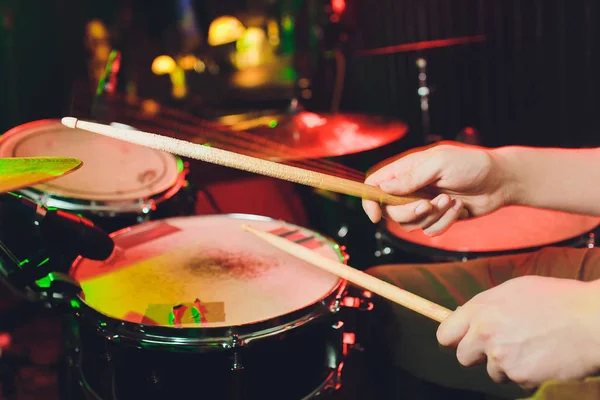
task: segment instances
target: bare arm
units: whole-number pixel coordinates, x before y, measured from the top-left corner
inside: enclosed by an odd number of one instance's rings
[[[508,203],[585,214],[600,216],[600,148],[592,149],[546,149],[522,147],[505,147],[491,150],[492,157],[499,165],[504,174],[507,187]]]

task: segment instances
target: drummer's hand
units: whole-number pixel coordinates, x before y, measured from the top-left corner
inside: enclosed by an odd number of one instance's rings
[[[468,209],[470,216],[477,216],[489,213],[507,204],[505,193],[506,181],[503,176],[503,171],[489,149],[460,145],[454,144],[442,144],[426,149],[418,149],[388,164],[371,174],[364,183],[378,187],[386,192],[396,195],[409,195],[419,190],[433,194],[433,200],[423,200],[400,206],[384,206],[387,217],[399,223],[407,230],[422,228],[426,234],[433,235],[446,230],[458,217],[463,207]],[[363,201],[363,207],[372,222],[378,222],[382,215],[382,208],[374,201]]]
[[[498,383],[512,381],[527,389],[534,389],[547,380],[563,380],[580,379],[600,372],[600,281],[589,282],[534,276],[527,276],[513,279],[476,296],[449,316],[438,328],[437,337],[440,345],[457,347],[457,360],[464,366],[487,362],[487,370],[491,378]]]

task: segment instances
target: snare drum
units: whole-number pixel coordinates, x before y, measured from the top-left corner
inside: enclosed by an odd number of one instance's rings
[[[25,157],[46,156],[73,157],[83,160],[83,166],[76,171],[53,181],[22,190],[20,193],[45,207],[53,207],[71,212],[79,213],[94,221],[97,225],[110,232],[138,223],[146,221],[158,214],[158,206],[178,193],[185,182],[186,172],[182,160],[167,153],[81,130],[68,128],[55,120],[42,120],[19,126],[5,133],[0,140],[0,157]],[[174,214],[179,215],[181,211],[177,210]],[[165,215],[158,216],[174,216],[170,214]]]
[[[391,244],[379,254],[389,253],[394,248],[417,253],[436,260],[464,260],[481,257],[533,251],[549,246],[591,247],[595,245],[595,230],[600,223],[600,218],[555,211],[518,206],[511,206],[502,208],[485,216],[455,222],[444,234],[432,237],[426,235],[420,230],[409,232],[393,221],[385,221],[383,229],[380,233],[384,242]]]
[[[81,258],[74,263],[70,274],[82,285],[82,294],[74,300],[79,344],[75,363],[81,385],[91,398],[146,399],[189,398],[216,399],[310,399],[337,385],[342,363],[343,323],[339,321],[340,301],[346,290],[346,281],[279,250],[242,229],[242,223],[283,235],[331,259],[344,260],[344,255],[335,243],[307,229],[262,217],[242,215],[213,215],[175,218],[148,222],[114,233],[116,248],[112,256],[102,263]]]

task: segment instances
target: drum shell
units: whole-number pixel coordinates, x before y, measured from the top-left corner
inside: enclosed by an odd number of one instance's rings
[[[187,167],[180,172],[177,183],[167,191],[151,198],[140,199],[134,202],[125,202],[118,204],[99,204],[95,202],[57,197],[33,188],[23,189],[17,192],[45,207],[55,207],[64,211],[79,214],[90,220],[97,226],[109,233],[117,231],[127,227],[149,221],[172,217],[192,215],[195,210],[196,193],[193,186],[186,181]]]
[[[343,356],[343,343],[344,325],[340,320],[339,298],[345,293],[345,282],[340,282],[340,286],[326,298],[306,310],[281,317],[278,321],[270,321],[262,325],[263,332],[242,333],[238,346],[231,345],[236,327],[226,330],[146,327],[119,321],[106,317],[79,301],[75,312],[70,319],[70,340],[74,345],[69,353],[70,362],[84,392],[91,398],[111,399],[113,391],[119,399],[141,398],[148,399],[185,398],[192,393],[198,393],[205,399],[305,399],[334,389]],[[282,326],[273,325],[284,320]]]

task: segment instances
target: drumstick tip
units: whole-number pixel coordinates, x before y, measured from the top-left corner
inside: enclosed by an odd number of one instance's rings
[[[63,125],[64,125],[70,128],[76,128],[78,119],[74,117],[63,117],[61,121]]]

